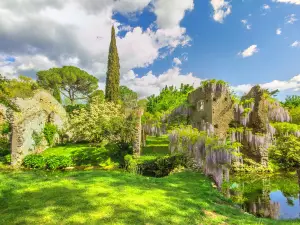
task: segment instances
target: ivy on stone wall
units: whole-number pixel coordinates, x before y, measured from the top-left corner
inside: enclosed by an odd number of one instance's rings
[[[57,128],[54,124],[50,123],[46,123],[46,124],[43,131],[45,138],[47,141],[49,145],[49,146],[53,146],[54,142],[54,138],[56,133],[57,133]]]

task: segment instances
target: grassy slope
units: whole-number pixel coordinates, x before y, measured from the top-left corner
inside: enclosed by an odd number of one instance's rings
[[[20,172],[0,172],[0,224],[132,224],[241,224],[300,224],[295,221],[276,221],[256,218],[251,215],[243,213],[224,198],[216,189],[212,188],[211,181],[199,173],[189,171],[178,173],[162,178],[151,178],[115,171],[106,171],[95,170],[91,171],[55,172],[34,171]],[[143,157],[150,158],[167,153],[167,139],[149,137],[147,146],[143,151]],[[81,151],[87,145],[77,146],[72,145],[50,149],[43,154],[70,154],[74,151]]]
[[[244,214],[227,202],[225,198],[211,186],[211,182],[200,173],[190,172],[177,173],[164,178],[150,178],[113,171],[80,171],[64,173],[35,172],[35,171],[26,172],[4,173],[0,174],[0,224],[218,224],[222,223],[227,224],[276,224],[276,221],[258,219],[250,215]]]

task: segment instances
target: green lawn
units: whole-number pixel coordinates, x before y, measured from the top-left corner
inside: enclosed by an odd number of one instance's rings
[[[300,221],[277,221],[257,218],[253,216],[242,212],[237,208],[212,186],[212,182],[201,173],[186,171],[178,173],[162,178],[145,177],[119,171],[106,171],[100,170],[56,172],[34,170],[32,171],[0,171],[0,224],[31,224],[115,224],[145,224],[149,225],[164,224],[185,224],[189,225],[198,224],[300,224]],[[84,144],[57,146],[47,150],[42,154],[46,156],[52,155],[81,156],[91,164],[106,159],[115,147],[111,146],[94,147]],[[148,159],[168,154],[168,141],[166,136],[158,138],[148,136],[147,147],[143,148],[141,158]]]
[[[232,206],[216,189],[212,188],[210,181],[200,173],[190,172],[182,172],[162,178],[152,178],[129,174],[123,172],[95,170],[91,171],[55,172],[32,171],[22,172],[1,172],[0,177],[0,224],[89,224],[207,224],[276,224],[276,221],[258,219],[253,216],[242,213],[239,209]],[[295,222],[282,222],[279,224],[298,224]]]
[[[56,155],[60,155],[74,157],[78,159],[82,159],[81,163],[89,165],[96,166],[102,163],[110,158],[116,163],[121,160],[115,156],[117,151],[116,146],[108,144],[104,144],[98,147],[88,144],[66,144],[68,145],[57,146],[49,148],[41,154],[45,156]],[[142,149],[141,154],[141,160],[149,160],[153,159],[157,157],[166,155],[169,153],[168,144],[169,144],[168,137],[165,135],[160,137],[156,137],[148,136],[147,139],[147,145]]]

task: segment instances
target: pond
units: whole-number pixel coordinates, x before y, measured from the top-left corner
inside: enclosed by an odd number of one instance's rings
[[[232,175],[229,182],[223,184],[222,189],[223,193],[242,208],[245,211],[260,217],[264,217],[282,220],[289,219],[295,219],[300,218],[299,186],[298,185],[297,176],[293,174],[259,175],[259,174],[252,175]]]

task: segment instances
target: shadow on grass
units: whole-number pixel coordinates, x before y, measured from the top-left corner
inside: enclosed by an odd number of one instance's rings
[[[242,214],[240,210],[232,206],[216,189],[212,188],[209,180],[199,173],[185,172],[174,174],[164,178],[150,178],[118,172],[94,171],[81,171],[64,173],[60,172],[52,173],[30,171],[19,173],[6,173],[0,174],[0,224],[156,224],[219,224],[223,222],[223,224],[275,224],[275,221],[257,219],[250,215]]]

